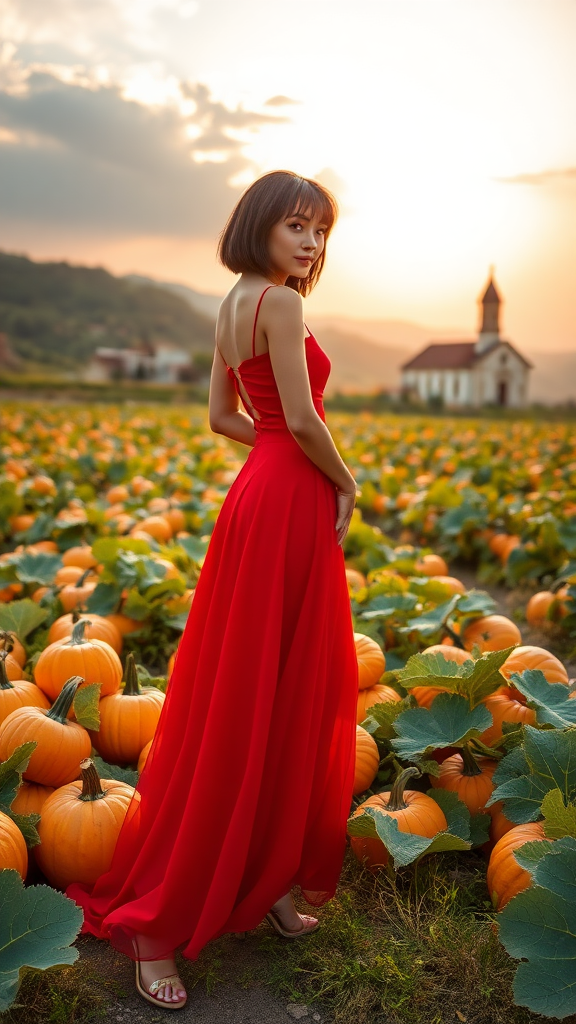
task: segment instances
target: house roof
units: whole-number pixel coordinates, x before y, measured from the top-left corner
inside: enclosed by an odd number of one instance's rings
[[[484,358],[499,345],[504,345],[514,352],[524,363],[528,368],[532,368],[532,364],[509,342],[496,339],[479,354],[476,350],[476,341],[450,342],[431,344],[407,362],[402,365],[401,369],[429,370],[468,369]]]

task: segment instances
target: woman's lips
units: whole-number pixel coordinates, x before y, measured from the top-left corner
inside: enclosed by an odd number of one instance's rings
[[[307,257],[293,257],[297,260],[302,263],[312,263],[312,259]]]

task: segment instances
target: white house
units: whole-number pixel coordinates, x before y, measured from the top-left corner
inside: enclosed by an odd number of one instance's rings
[[[104,347],[97,348],[90,361],[83,375],[85,381],[107,381],[117,379],[137,379],[163,383],[175,383],[185,378],[192,364],[191,355],[166,341],[153,344],[145,344],[138,348],[126,349],[119,349]]]
[[[500,337],[499,318],[501,299],[491,276],[481,301],[482,311],[480,332],[477,341],[446,342],[432,343],[402,366],[402,390],[404,394],[426,401],[434,397],[441,397],[447,406],[479,406],[489,403],[505,407],[521,407],[527,405],[528,377],[532,364],[508,341]]]

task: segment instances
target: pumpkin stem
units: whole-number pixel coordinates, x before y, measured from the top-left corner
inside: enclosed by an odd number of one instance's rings
[[[476,776],[482,774],[481,770],[477,763],[475,758],[467,742],[462,748],[461,753],[463,764],[463,775],[470,777],[471,776]]]
[[[78,579],[74,585],[77,589],[83,586],[86,579],[88,575],[92,572],[92,568],[88,567],[82,574]]]
[[[80,614],[77,608],[78,607],[75,607],[72,612],[72,620],[73,626],[79,620],[80,616]]]
[[[85,678],[77,675],[67,680],[51,708],[46,713],[46,717],[50,718],[65,725],[69,724],[67,717],[69,711],[77,689],[79,685],[85,682]]]
[[[100,779],[92,758],[86,758],[81,761],[80,765],[82,780],[82,791],[78,798],[84,802],[99,800],[106,796],[106,792],[102,789]]]
[[[0,630],[0,638],[4,643],[3,649],[7,653],[11,653],[14,647],[14,635],[4,630]]]
[[[446,622],[445,622],[443,627],[445,631],[452,640],[455,647],[458,647],[459,649],[466,650],[465,646],[459,634]]]
[[[71,636],[69,640],[69,645],[80,645],[88,642],[84,635],[85,629],[88,625],[92,625],[91,621],[87,619],[81,619],[74,624]]]
[[[401,809],[405,809],[408,805],[404,799],[404,790],[409,778],[413,776],[419,777],[421,773],[417,767],[413,766],[404,769],[397,778],[392,787],[387,805],[388,810],[396,811]]]
[[[9,652],[6,648],[0,651],[0,690],[10,689],[14,688],[8,677],[5,662],[7,656]]]
[[[126,659],[125,679],[125,683],[123,691],[123,695],[140,695],[141,693],[136,667],[135,660],[133,652],[129,652]]]

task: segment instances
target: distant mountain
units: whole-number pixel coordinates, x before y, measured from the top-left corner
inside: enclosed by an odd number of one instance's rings
[[[170,282],[159,281],[152,278],[136,274],[124,275],[124,280],[143,285],[159,287],[174,293],[187,301],[195,310],[213,321],[216,319],[222,296],[213,295],[199,292],[186,285]]]
[[[213,348],[213,318],[195,309],[183,298],[163,288],[130,282],[114,276],[102,268],[89,268],[62,262],[35,262],[26,257],[0,252],[0,333],[6,335],[9,348],[21,362],[22,369],[49,367],[73,372],[88,359],[98,346],[125,348],[144,342],[168,341],[188,351],[210,354]]]

